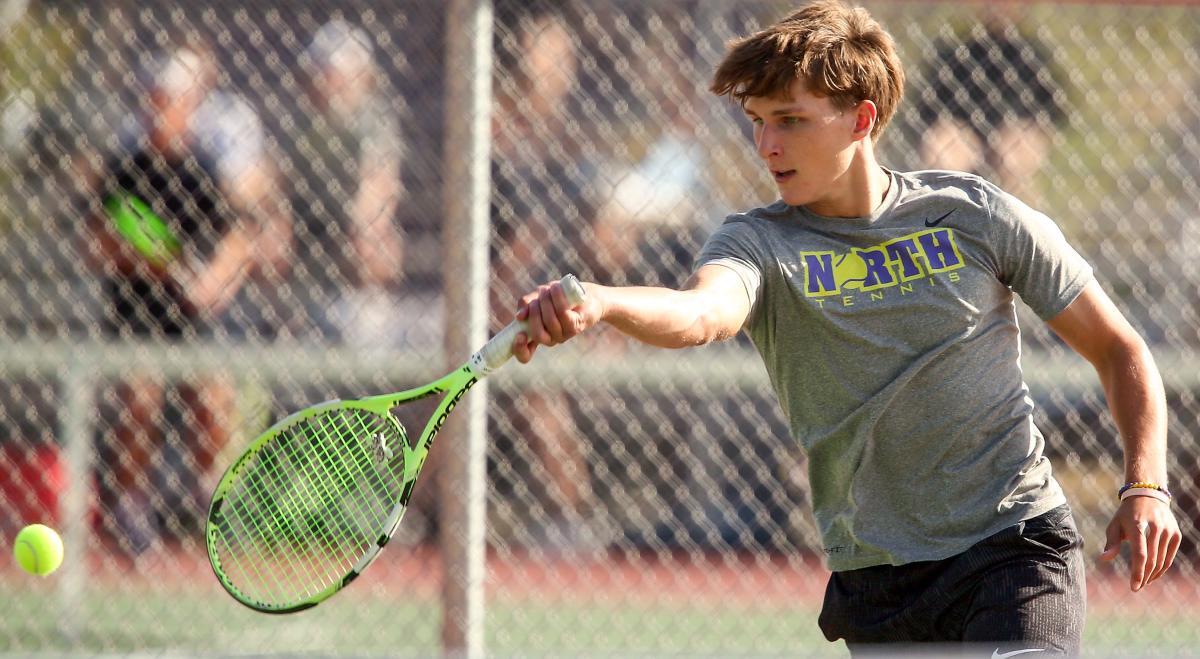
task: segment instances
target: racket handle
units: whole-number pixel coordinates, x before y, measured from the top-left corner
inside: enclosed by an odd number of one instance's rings
[[[528,323],[522,320],[514,320],[492,338],[470,358],[468,365],[472,372],[481,377],[486,376],[512,358],[514,341],[517,335],[527,329]],[[578,279],[571,273],[559,280],[569,303],[573,307],[582,303],[586,296],[585,291]]]

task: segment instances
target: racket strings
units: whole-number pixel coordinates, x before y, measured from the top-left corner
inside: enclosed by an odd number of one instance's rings
[[[356,498],[355,502],[361,502],[369,506],[373,502],[378,501],[382,505],[376,510],[373,506],[369,512],[372,518],[385,516],[391,507],[391,499],[387,497],[386,485],[381,477],[380,471],[374,468],[375,462],[378,458],[369,445],[358,439],[357,446],[364,449],[353,452],[354,466],[358,467],[357,473],[340,472],[341,480],[336,491],[343,492],[356,488],[369,487],[375,497],[366,497]],[[357,437],[370,437],[372,444],[380,435],[379,428],[372,428],[364,425],[352,436]],[[343,456],[326,454],[327,458],[334,460],[334,464]],[[328,428],[330,433],[340,432],[335,428]],[[357,512],[354,508],[349,512]]]
[[[339,582],[374,545],[402,493],[404,468],[401,446],[406,440],[403,430],[391,420],[363,410],[340,409],[313,416],[281,429],[242,469],[240,480],[228,490],[219,526],[221,540],[216,547],[227,581],[244,596],[260,604],[285,606],[303,601]]]
[[[328,418],[318,418],[312,425],[295,429],[291,434],[304,436],[317,460],[289,459],[291,469],[273,469],[276,483],[293,476],[292,483],[282,496],[278,496],[274,487],[252,493],[272,504],[285,503],[284,515],[277,509],[268,509],[268,516],[258,515],[257,520],[267,518],[275,522],[268,532],[284,538],[295,550],[300,544],[309,549],[302,560],[265,582],[285,591],[270,593],[289,600],[319,592],[346,572],[339,564],[362,553],[361,544],[346,539],[345,529],[352,527],[343,506],[333,506],[337,501],[336,488],[350,488],[354,481],[370,474],[364,467],[364,452],[356,451],[346,455],[344,442],[322,441],[342,437],[345,429]],[[311,549],[313,539],[323,544],[324,556],[313,556]],[[288,519],[288,510],[304,511],[303,518]],[[279,549],[288,555],[288,548],[280,543],[271,543],[266,546]],[[291,441],[287,446],[303,446],[302,442]],[[268,558],[278,558],[278,552],[270,551]],[[353,436],[363,437],[361,427]],[[254,551],[261,559],[264,552]]]
[[[279,455],[264,452],[257,464],[247,465],[247,477],[243,478],[244,490],[232,490],[225,505],[230,511],[224,515],[228,553],[222,559],[222,567],[226,574],[248,597],[268,602],[285,602],[302,598],[304,591],[317,586],[324,579],[318,570],[303,569],[312,565],[287,560],[289,544],[294,550],[304,545],[303,537],[281,514],[278,505],[309,507],[317,503],[305,489],[297,489],[296,485],[302,481],[292,476],[297,471],[305,468],[289,457],[287,469],[280,467]],[[305,495],[306,500],[297,502],[297,493]],[[285,435],[275,441],[291,439]]]

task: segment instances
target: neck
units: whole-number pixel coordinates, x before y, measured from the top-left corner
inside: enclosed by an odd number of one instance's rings
[[[828,217],[854,218],[868,216],[881,205],[888,192],[892,179],[877,162],[869,137],[859,142],[855,149],[850,165],[841,177],[835,181],[833,193],[824,200],[808,205],[808,209],[816,214]]]

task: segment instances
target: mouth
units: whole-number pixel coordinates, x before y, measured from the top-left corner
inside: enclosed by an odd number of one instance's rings
[[[771,172],[776,182],[781,183],[786,182],[796,175],[796,170],[776,170],[772,169]]]

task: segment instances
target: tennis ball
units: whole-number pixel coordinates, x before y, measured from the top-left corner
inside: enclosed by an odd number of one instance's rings
[[[25,527],[17,534],[14,546],[14,555],[17,562],[23,569],[32,574],[44,576],[53,572],[62,564],[64,549],[60,536],[52,529],[41,524],[33,524]]]
[[[867,263],[862,257],[855,253],[851,252],[842,256],[834,266],[835,280],[841,289],[860,289],[868,274]]]

